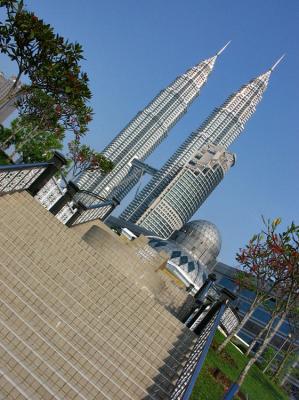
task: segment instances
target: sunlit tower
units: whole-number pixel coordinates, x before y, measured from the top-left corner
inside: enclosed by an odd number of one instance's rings
[[[252,80],[247,84],[241,87],[239,91],[233,94],[225,101],[221,107],[216,108],[202,125],[194,132],[193,132],[155,175],[139,194],[129,205],[121,215],[121,218],[143,226],[144,215],[150,207],[153,211],[152,203],[167,189],[182,167],[187,164],[195,152],[199,151],[207,143],[223,146],[226,150],[244,129],[246,123],[256,110],[256,106],[260,102],[267,87],[271,73],[283,57],[281,57],[269,70]]]
[[[166,137],[169,131],[175,124],[186,112],[188,107],[199,94],[214,67],[217,58],[229,44],[228,42],[217,54],[210,58],[199,63],[180,76],[171,84],[163,90],[151,101],[149,105],[136,115],[129,123],[112,141],[103,151],[103,155],[110,159],[114,164],[114,169],[108,175],[103,175],[99,172],[95,171],[86,171],[79,178],[76,183],[81,189],[88,190],[99,195],[104,198],[108,198],[112,196],[116,197],[118,201],[121,201],[140,179],[140,169],[135,165],[133,160],[144,161]]]

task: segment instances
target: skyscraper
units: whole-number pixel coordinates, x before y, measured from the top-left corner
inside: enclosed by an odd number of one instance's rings
[[[7,97],[15,81],[15,78],[13,77],[10,79],[5,78],[4,74],[0,71],[0,123],[4,122],[5,119],[14,111],[16,107],[15,106],[16,98],[13,93],[8,97]],[[14,93],[15,92],[17,92],[18,88],[19,90],[20,82],[16,89],[15,87]]]
[[[102,153],[114,163],[114,169],[108,175],[103,175],[99,172],[91,172],[87,171],[82,174],[76,182],[79,188],[91,191],[105,198],[113,196],[118,200],[122,200],[125,196],[139,180],[140,176],[140,171],[132,163],[135,158],[142,161],[148,157],[167,135],[172,126],[182,117],[191,103],[199,94],[201,89],[206,82],[214,66],[216,60],[228,44],[214,56],[201,62],[176,79],[173,83],[159,93],[149,105],[142,111],[137,114],[131,121],[115,138],[104,150]]]
[[[190,159],[194,152],[199,151],[205,144],[210,143],[216,145],[220,145],[227,149],[232,142],[238,137],[243,130],[247,121],[255,111],[257,105],[262,98],[263,94],[267,87],[270,76],[272,72],[281,59],[279,59],[270,69],[240,88],[240,90],[229,97],[221,107],[216,108],[203,124],[185,140],[185,141],[161,169],[155,174],[151,180],[138,195],[121,214],[121,218],[135,223],[142,220],[143,215],[151,205],[169,185],[178,172]]]
[[[224,147],[207,144],[192,156],[189,162],[183,167],[179,171],[173,179],[151,205],[143,214],[136,223],[159,236],[166,239],[176,230],[180,229],[192,216],[209,195],[221,181],[228,170],[235,162],[235,156],[225,151]]]

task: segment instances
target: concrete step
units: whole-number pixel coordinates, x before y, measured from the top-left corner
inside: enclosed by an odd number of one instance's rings
[[[161,368],[165,361],[154,355],[150,347],[145,347],[142,341],[130,343],[132,338],[128,338],[119,326],[117,331],[109,329],[109,324],[104,324],[80,305],[72,301],[63,288],[56,285],[49,278],[45,277],[44,284],[41,283],[40,272],[37,267],[33,268],[31,260],[23,259],[24,268],[17,265],[15,257],[7,255],[6,259],[7,267],[1,266],[2,278],[9,287],[13,287],[17,282],[17,291],[21,299],[25,296],[24,300],[30,298],[34,309],[45,318],[51,318],[50,323],[55,325],[64,321],[76,332],[82,332],[84,338],[96,348],[104,354],[120,367],[127,368],[134,371],[134,365],[138,370],[139,376],[138,380],[144,380],[146,375],[152,378],[149,383],[153,384],[153,380],[157,373],[157,368]],[[164,374],[159,381],[164,388],[172,387],[170,380],[175,376],[176,370],[164,366]],[[60,301],[59,297],[63,298],[63,302]],[[84,316],[84,320],[80,319]]]
[[[163,362],[152,354],[150,348],[144,348],[144,346],[134,346],[130,345],[130,340],[124,335],[117,336],[113,331],[108,329],[106,325],[102,325],[91,315],[87,315],[84,309],[76,315],[73,308],[67,307],[58,300],[55,296],[56,288],[52,286],[49,279],[48,286],[43,286],[35,279],[29,276],[27,269],[22,271],[21,279],[17,279],[17,268],[10,262],[7,268],[3,267],[5,271],[5,284],[17,293],[20,299],[26,301],[27,297],[31,299],[32,309],[49,322],[51,326],[59,323],[59,331],[65,333],[68,338],[69,334],[68,328],[72,330],[71,339],[76,338],[77,343],[85,342],[90,345],[93,351],[98,350],[119,368],[127,369],[132,372],[133,379],[138,375],[138,379],[145,380],[146,376],[154,378],[156,374],[156,368],[160,368]],[[166,378],[172,377],[173,372],[170,368],[168,375],[165,371],[164,386],[169,389],[169,383]],[[14,283],[18,285],[18,292],[13,288]],[[88,320],[94,321],[94,323],[87,324]],[[154,383],[150,378],[148,384]],[[67,327],[65,332],[63,323]],[[83,314],[84,320],[80,319]],[[146,357],[142,357],[146,353]],[[19,288],[22,288],[21,293]]]
[[[63,392],[68,398],[82,400],[86,398],[84,396],[79,394],[77,390],[75,390],[63,379],[53,369],[49,368],[47,363],[37,356],[29,347],[24,345],[14,333],[5,326],[2,321],[0,322],[1,336],[0,351],[1,361],[14,377],[15,384],[22,383],[25,387],[29,394],[33,387],[35,393],[44,399],[52,398],[59,399],[63,398],[59,394],[59,393],[63,387]]]
[[[177,375],[176,371],[170,370],[167,365],[163,367],[164,375],[159,379],[155,379],[156,383],[163,385],[165,389],[165,385],[169,390],[169,380],[167,383],[166,377],[170,380],[169,376],[173,380]],[[14,254],[13,245],[11,240],[9,240],[3,244],[3,248],[7,248],[9,250],[9,254],[15,255],[13,259],[11,257],[11,262],[15,261],[18,256],[18,252],[17,250],[20,246],[18,245],[15,249],[16,254]],[[156,360],[152,358],[151,353],[153,348],[149,347],[143,350],[142,354],[146,354],[146,357],[152,365]],[[24,255],[20,255],[20,262],[25,263],[26,271],[32,267],[32,262],[25,262]],[[140,342],[132,343],[132,348],[135,349],[139,350],[140,346]],[[177,368],[180,366],[176,363],[174,365],[174,360],[169,360],[173,362],[168,362],[168,365],[172,365],[170,366]],[[164,360],[158,359],[159,363],[156,367],[160,369],[164,362]],[[140,368],[145,369],[144,360],[139,360]],[[49,277],[46,277],[45,282],[45,287],[43,290],[49,285]],[[26,281],[26,277],[23,270],[23,274],[21,276],[22,281]],[[65,297],[65,295],[62,288],[59,288],[59,293]],[[118,326],[118,331],[121,332],[124,330],[122,326]],[[49,299],[48,301],[55,304],[57,302]],[[35,276],[39,276],[38,271],[35,271]],[[74,291],[78,290],[76,287],[72,289]],[[125,342],[130,342],[127,337]],[[7,260],[9,260],[9,255],[7,255]],[[10,269],[15,268],[14,266],[11,266]],[[93,321],[94,321],[94,316],[91,316]],[[33,286],[31,281],[30,286],[31,287]],[[132,335],[129,339],[133,339]],[[131,348],[130,354],[132,354],[132,350]],[[167,353],[168,358],[172,358],[168,355]],[[41,296],[44,294],[42,291]],[[145,341],[141,340],[141,343]],[[156,370],[154,372],[156,375]],[[107,323],[108,321],[104,321]],[[60,281],[60,279],[57,280]],[[55,291],[52,292],[55,293]],[[110,335],[111,337],[111,332]],[[135,361],[137,360],[132,360]],[[161,381],[162,378],[162,383]],[[153,376],[154,379],[154,375]]]
[[[22,398],[111,399],[144,399],[161,400],[168,399],[195,340],[195,335],[164,309],[148,292],[138,289],[132,276],[127,276],[116,267],[123,261],[117,247],[111,246],[111,257],[100,254],[80,238],[78,234],[63,225],[28,194],[23,192],[0,197],[0,247],[4,250],[0,255],[0,277],[2,281],[0,288],[0,317],[1,347],[17,367],[31,376],[39,390],[46,394],[40,398],[36,389],[32,390],[24,383],[17,380],[13,368],[5,370],[4,382],[6,388]]]
[[[10,372],[8,368],[4,366],[1,366],[0,373],[0,399],[3,400],[7,399],[24,400],[38,400],[42,398],[35,393],[34,394],[34,389],[30,384],[30,388],[26,388],[23,382],[22,377],[13,372],[15,371]],[[45,399],[47,400],[51,400],[55,398],[49,392]],[[1,356],[1,349],[0,351],[0,358]],[[26,381],[28,386],[27,379]]]
[[[14,293],[6,289],[1,293],[0,308],[0,320],[5,321],[5,325],[26,344],[30,343],[30,348],[38,355],[42,357],[46,354],[48,364],[63,375],[66,370],[68,375],[64,375],[68,382],[73,384],[74,387],[78,387],[78,392],[85,394],[76,382],[72,382],[68,377],[78,373],[86,390],[95,395],[100,393],[105,395],[105,386],[116,387],[119,392],[123,393],[124,398],[141,398],[147,393],[107,359],[93,353],[93,358],[84,351],[84,347],[79,342],[76,347],[73,345],[60,334],[59,325],[52,325],[45,320],[41,318],[33,311],[31,307],[15,296],[12,304],[11,299]],[[4,297],[9,295],[10,303],[5,303]],[[106,397],[110,396],[106,391]]]
[[[114,273],[114,275],[120,274],[120,271],[123,280],[123,275],[121,271],[118,270],[120,270],[120,264],[122,264],[126,262],[127,261],[122,258],[122,263],[118,262],[120,261],[119,255],[115,255],[116,251],[111,251],[111,249],[105,249],[104,255],[100,252],[95,251],[91,246],[87,245],[87,248],[85,242],[81,240],[79,245],[83,246],[83,243],[88,250],[90,254],[91,254],[98,258],[98,257],[102,257],[102,259],[107,261],[108,263],[112,264],[116,263]],[[178,322],[177,319],[172,317],[171,315],[167,313],[168,314],[163,313],[163,318],[166,318],[177,326]],[[153,309],[159,309],[160,311],[159,304],[151,299],[151,305]],[[140,265],[140,259],[136,257],[134,257],[135,261],[137,261]],[[131,257],[130,261],[134,259]],[[70,231],[74,231],[71,228]],[[107,257],[107,252],[108,254],[108,260]]]
[[[40,270],[35,270],[34,275],[44,282],[45,287],[50,284],[49,279],[51,277],[59,287],[52,293],[64,300],[67,292],[73,298],[68,300],[71,302],[75,298],[82,305],[93,315],[93,321],[95,315],[100,318],[101,323],[110,326],[113,331],[118,331],[130,334],[129,340],[134,348],[141,343],[147,344],[147,348],[142,352],[150,350],[155,353],[161,360],[168,356],[166,349],[159,346],[150,337],[148,342],[148,336],[143,334],[147,327],[143,327],[143,330],[138,331],[133,335],[134,322],[131,322],[129,315],[125,320],[117,307],[111,308],[110,304],[106,303],[107,307],[109,306],[109,312],[91,301],[89,297],[84,296],[82,288],[82,281],[80,287],[80,282],[72,283],[71,271],[66,270],[66,276],[62,273],[65,265],[60,265],[55,269],[45,262],[39,255],[35,260],[35,264],[42,268],[47,275],[43,274]],[[12,237],[4,238],[2,235],[3,244],[3,248],[9,250],[9,254],[7,254],[7,260],[17,260],[22,264],[26,263],[27,270],[32,268],[32,262],[34,254],[31,249],[29,256],[27,250],[27,258],[25,257],[27,249],[24,242],[18,238]],[[176,366],[179,366],[181,359],[173,358],[173,364],[177,360]],[[23,245],[23,252],[19,252]],[[142,329],[142,319],[140,325]],[[126,323],[131,326],[126,327]],[[116,313],[117,318],[113,317]],[[123,323],[118,322],[122,319]],[[22,277],[24,280],[24,271]],[[139,331],[140,335],[136,337]],[[111,327],[111,322],[114,324]],[[179,344],[178,348],[182,347]],[[176,346],[174,350],[176,353]]]
[[[112,283],[118,283],[113,288],[109,288],[110,293],[114,294],[113,290],[114,291],[115,291],[119,301],[122,301],[121,295],[122,296],[126,296],[128,288],[120,287],[119,286],[122,282],[118,282],[115,277]],[[97,278],[98,276],[98,280],[102,282],[106,277],[106,283],[107,279],[107,270],[101,272],[98,268],[97,270],[93,269],[93,278]],[[153,323],[154,325],[156,321],[157,320],[152,318],[151,321],[151,326],[148,328],[150,329],[149,333],[152,335],[154,334],[153,329]],[[161,326],[161,324],[158,325],[159,331],[161,334],[163,331],[163,338],[166,337],[165,329],[165,326]],[[47,251],[49,251],[49,249],[50,239],[46,237],[44,241],[44,245],[48,247]],[[57,251],[57,246],[55,245],[53,246],[52,247],[52,251],[56,252],[56,254],[63,256],[63,251],[59,253]],[[185,329],[186,332],[187,330],[187,338],[189,335],[189,331],[184,328],[183,329],[180,323],[176,325],[178,326],[180,330]],[[154,313],[152,308],[149,309],[150,313],[148,316],[149,319]],[[35,238],[32,234],[31,240],[32,246],[35,242]],[[146,303],[142,302],[142,310],[146,310]],[[134,293],[134,297],[136,296],[136,292],[135,287],[130,286],[132,287]],[[131,310],[133,311],[134,315],[137,315],[138,311],[136,311],[136,309]],[[85,275],[86,273],[86,268],[80,268],[80,271],[84,270]],[[126,299],[126,297],[123,301],[123,302],[125,305],[128,299]],[[171,327],[171,336],[173,336],[173,327]],[[23,215],[26,215],[26,210],[23,210]],[[40,219],[39,221],[35,221],[35,225],[39,223],[40,223]],[[69,263],[73,264],[72,260],[68,259]],[[131,307],[131,309],[134,305],[133,301],[132,303],[130,303]],[[28,227],[26,227],[26,232],[28,229]],[[164,311],[162,307],[162,312],[163,310],[165,314],[165,309]],[[53,236],[57,237],[56,236],[55,233]],[[83,263],[86,260],[82,260]],[[66,260],[63,262],[66,263]],[[139,302],[136,304],[140,304]],[[167,326],[166,324],[166,328],[167,330]],[[195,336],[191,336],[192,338]],[[27,235],[28,237],[28,232],[27,233]],[[40,248],[43,249],[43,247]],[[105,276],[102,275],[105,274]],[[125,308],[127,308],[126,305]]]
[[[110,251],[108,260],[104,255],[98,253],[90,246],[84,241],[71,229],[67,228],[61,224],[56,219],[52,217],[52,215],[46,212],[46,215],[45,212],[46,210],[40,209],[35,211],[33,216],[43,215],[43,218],[47,217],[47,226],[55,226],[55,231],[57,228],[57,224],[60,225],[60,230],[67,230],[68,234],[68,240],[72,235],[72,240],[77,240],[75,241],[80,242],[80,246],[86,250],[91,254],[97,258],[102,256],[101,260],[105,262],[106,265],[111,264],[111,260],[113,259],[114,253]],[[114,278],[118,275],[120,276],[120,280],[124,280],[124,276],[117,266],[119,263],[119,257],[115,260],[117,261],[116,265],[113,270],[114,275],[113,278]],[[21,193],[18,195],[23,198],[21,201],[22,205],[25,202],[27,202],[29,206],[33,200],[28,194]],[[177,319],[172,317],[169,313],[163,313],[163,318],[167,319],[176,326],[178,325]],[[150,297],[151,305],[154,309],[162,310],[158,303],[154,301]],[[140,295],[140,291],[137,291],[137,295]],[[140,260],[137,261],[140,262]]]

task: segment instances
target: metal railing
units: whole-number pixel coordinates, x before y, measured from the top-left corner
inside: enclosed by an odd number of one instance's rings
[[[64,189],[54,176],[66,163],[66,159],[59,153],[55,152],[53,158],[49,162],[39,163],[0,166],[0,195],[26,190],[38,201],[64,224],[71,226],[98,219],[104,219],[110,214],[119,203],[115,198],[109,199],[105,199],[91,192],[85,190],[81,190],[72,182],[65,182],[66,186]],[[91,204],[96,200],[96,204],[86,205],[80,201],[82,195],[89,196],[92,200]],[[104,218],[103,217],[103,209],[104,211]]]
[[[62,165],[66,164],[65,158],[59,153],[55,151],[53,158],[49,162],[41,163],[24,164],[14,165],[0,165],[0,195],[2,195],[19,191],[28,190],[34,197],[43,188],[61,167]]]
[[[45,208],[49,210],[64,194],[66,190],[65,188],[62,188],[61,182],[60,178],[59,180],[54,177],[52,177],[45,185],[45,186],[40,189],[38,193],[34,196],[36,200],[40,202]]]
[[[32,183],[44,172],[49,165],[49,163],[40,163],[38,164],[14,165],[10,165],[0,166],[0,194],[4,194],[11,193],[24,190],[29,188]]]
[[[195,302],[189,311],[189,315],[185,316],[183,320],[186,326],[196,334],[198,338],[191,353],[177,382],[174,390],[170,398],[172,400],[187,400],[191,397],[192,390],[199,375],[215,334],[217,328],[224,325],[226,330],[231,330],[235,325],[235,323],[239,323],[236,312],[232,308],[230,303],[236,299],[236,295],[228,290],[224,288],[220,290],[214,284],[216,277],[214,274],[210,274],[204,285],[194,296]]]
[[[202,368],[216,331],[220,323],[221,318],[226,308],[226,301],[219,301],[212,307],[197,327],[194,332],[198,334],[199,336],[177,382],[174,390],[169,400],[187,400],[190,398],[193,388]]]
[[[99,219],[104,220],[115,208],[119,203],[116,198],[109,199],[105,199],[98,195],[92,192],[85,190],[79,189],[77,185],[70,181],[67,186],[67,191],[64,196],[59,202],[63,204],[64,200],[71,198],[76,208],[76,212],[67,220],[66,225],[72,226],[95,220]],[[57,207],[54,205],[53,209],[50,210],[52,213],[55,207],[55,214],[57,211]],[[90,206],[85,204],[84,200],[88,203],[90,203]],[[94,203],[95,199],[98,202]],[[103,215],[103,209],[104,211],[104,218]]]

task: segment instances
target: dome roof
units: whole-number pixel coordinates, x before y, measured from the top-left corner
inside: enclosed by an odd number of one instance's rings
[[[157,238],[150,238],[149,245],[159,252],[163,251],[163,252],[167,253],[169,257],[167,265],[167,268],[173,271],[173,267],[175,267],[176,271],[181,271],[180,278],[183,278],[183,281],[188,282],[188,286],[191,282],[198,290],[202,286],[207,277],[207,273],[206,268],[201,262],[193,258],[189,253],[184,251],[176,242],[169,240],[165,240]]]
[[[219,255],[221,248],[221,236],[217,227],[211,222],[203,220],[194,220],[196,221],[191,221],[183,226],[180,230],[176,232],[172,239],[196,259],[199,260],[206,265],[211,267],[215,264],[217,256]]]

